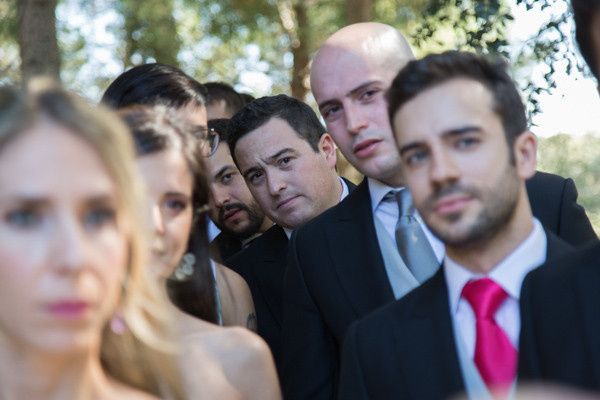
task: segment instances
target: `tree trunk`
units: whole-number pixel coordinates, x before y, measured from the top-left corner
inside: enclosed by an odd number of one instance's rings
[[[345,11],[347,25],[359,22],[366,22],[371,20],[372,13],[371,13],[374,0],[346,0]]]
[[[55,11],[58,0],[17,0],[18,30],[18,40],[20,49],[22,82],[26,82],[35,75],[47,75],[60,79],[60,57],[57,41]]]
[[[310,34],[309,21],[307,13],[306,5],[303,1],[299,1],[294,6],[294,11],[296,16],[297,28],[297,39],[292,43],[293,63],[293,72],[291,86],[291,93],[294,98],[304,101],[308,90],[307,79],[309,71],[309,52]]]

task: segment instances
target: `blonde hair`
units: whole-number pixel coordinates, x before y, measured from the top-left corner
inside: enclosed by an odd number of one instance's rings
[[[114,378],[124,383],[163,398],[179,399],[184,398],[176,360],[177,354],[167,300],[156,278],[146,266],[147,245],[144,234],[147,230],[139,210],[143,200],[142,191],[134,162],[134,149],[127,129],[117,116],[101,106],[92,106],[78,97],[67,92],[48,80],[39,78],[32,80],[26,92],[22,92],[6,87],[0,89],[0,151],[24,130],[45,118],[67,128],[94,148],[117,187],[119,226],[128,233],[128,265],[119,305],[119,309],[128,328],[126,332],[120,335],[113,333],[107,324],[102,334],[101,361],[106,371]]]

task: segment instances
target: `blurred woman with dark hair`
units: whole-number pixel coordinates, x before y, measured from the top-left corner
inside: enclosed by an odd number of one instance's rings
[[[207,321],[228,326],[239,325],[256,330],[256,323],[252,301],[247,284],[237,273],[219,264],[211,263],[208,257],[208,241],[205,215],[197,213],[207,205],[209,193],[202,158],[218,145],[218,136],[207,131],[207,126],[204,90],[202,85],[175,67],[156,63],[136,66],[117,77],[103,95],[102,102],[114,108],[121,109],[133,105],[164,105],[176,114],[175,119],[182,120],[189,130],[195,133],[195,138],[205,145],[204,155],[196,150],[189,150],[195,146],[185,144],[187,148],[183,150],[194,188],[189,187],[192,214],[175,214],[173,210],[166,207],[179,207],[176,203],[156,197],[156,202],[167,202],[159,206],[165,218],[175,217],[174,221],[185,221],[185,224],[176,224],[169,230],[158,236],[168,241],[174,236],[183,244],[182,235],[189,235],[186,251],[174,251],[173,256],[183,258],[167,260],[170,268],[180,265],[174,273],[173,278],[166,281],[170,298],[182,311]],[[144,142],[138,144],[138,152],[140,156],[162,150],[165,145],[153,136],[161,135],[155,130],[152,138],[139,136]],[[135,121],[131,114],[128,118],[130,127],[140,131],[145,129],[140,121]],[[165,178],[172,178],[158,168],[154,169]],[[156,181],[156,176],[148,176],[147,185]],[[169,160],[159,160],[157,166]]]
[[[247,320],[254,312],[250,292],[242,278],[235,274],[221,277],[221,282],[226,282],[228,291],[218,294],[219,285],[214,285],[220,273],[208,256],[208,244],[203,235],[190,236],[190,231],[196,223],[201,226],[195,229],[205,231],[205,216],[209,193],[202,157],[207,152],[206,142],[195,137],[189,125],[179,120],[177,112],[163,106],[131,106],[118,111],[132,132],[138,156],[137,163],[147,190],[148,213],[152,222],[151,270],[166,280],[169,294],[174,303],[185,305],[175,315],[176,326],[182,338],[182,352],[183,376],[188,393],[195,395],[206,394],[208,390],[214,390],[214,398],[230,398],[240,395],[244,398],[271,399],[280,396],[272,358],[265,343],[256,335],[242,328],[222,328],[193,317],[209,309],[205,303],[208,296],[198,297],[198,285],[210,279],[217,292],[211,298],[216,299],[217,318],[222,308],[224,317],[229,315],[238,321]],[[222,382],[212,379],[215,374],[224,377]],[[202,262],[209,264],[208,268],[197,268]]]

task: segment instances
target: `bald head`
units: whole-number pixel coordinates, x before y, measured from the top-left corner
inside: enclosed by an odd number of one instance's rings
[[[314,57],[311,69],[311,89],[331,135],[348,161],[363,174],[393,186],[401,184],[400,161],[387,115],[387,107],[384,94],[396,75],[414,56],[406,40],[399,31],[388,25],[370,22],[350,25],[339,30],[327,39]]]

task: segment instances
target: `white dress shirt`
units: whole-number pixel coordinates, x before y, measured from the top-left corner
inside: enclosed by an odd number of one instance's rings
[[[518,341],[520,326],[519,297],[522,283],[526,274],[545,262],[547,251],[547,238],[540,222],[534,219],[532,232],[517,248],[497,265],[486,275],[473,273],[446,256],[444,260],[444,272],[448,288],[450,310],[451,316],[461,335],[470,359],[474,358],[476,336],[475,315],[468,301],[460,296],[466,283],[470,280],[487,277],[493,280],[505,290],[508,296],[495,313],[494,319],[507,335],[514,347],[518,350]]]
[[[344,180],[340,177],[338,177],[342,187],[342,190],[339,201],[340,202],[349,194],[349,190],[348,186]],[[285,228],[283,228],[286,234],[288,239],[290,239],[293,229]]]
[[[371,178],[368,178],[368,186],[371,199],[371,206],[374,218],[378,218],[394,242],[396,241],[395,236],[396,223],[399,217],[399,209],[396,201],[383,201],[383,198],[388,194],[390,190],[408,190],[403,187],[391,187]],[[432,233],[425,224],[415,209],[414,216],[421,226],[433,250],[438,261],[441,263],[445,254],[444,244],[438,239]]]

